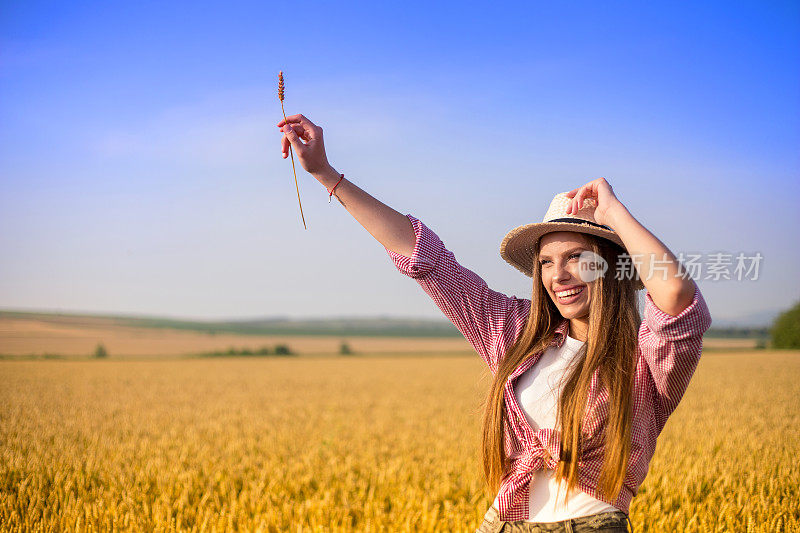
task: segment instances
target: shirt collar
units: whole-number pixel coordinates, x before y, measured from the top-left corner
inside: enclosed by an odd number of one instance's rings
[[[563,345],[568,334],[569,323],[569,319],[563,319],[560,325],[556,328],[554,336],[550,344],[559,348]]]

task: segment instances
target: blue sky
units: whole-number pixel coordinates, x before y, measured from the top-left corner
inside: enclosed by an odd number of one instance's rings
[[[566,7],[542,3],[375,3],[153,2],[107,3],[4,2],[0,22],[0,308],[102,312],[206,318],[269,316],[443,316],[415,282],[397,273],[383,248],[336,202],[328,204],[326,190],[297,165],[307,230],[301,225],[290,161],[281,159],[276,123],[282,116],[276,93],[278,70],[286,74],[286,114],[302,113],[324,127],[329,161],[356,184],[400,212],[414,214],[435,231],[461,263],[481,275],[494,290],[529,298],[531,282],[499,258],[499,243],[510,228],[542,218],[553,196],[603,175],[629,210],[674,252],[763,254],[758,280],[697,280],[715,318],[722,321],[788,307],[800,298],[798,231],[800,220],[800,5],[796,2],[607,3],[573,2]]]

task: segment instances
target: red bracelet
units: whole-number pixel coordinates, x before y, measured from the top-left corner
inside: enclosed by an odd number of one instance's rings
[[[335,189],[344,177],[344,174],[341,174],[341,176],[339,180],[335,186],[330,190],[329,195],[329,204],[331,201],[332,195]]]

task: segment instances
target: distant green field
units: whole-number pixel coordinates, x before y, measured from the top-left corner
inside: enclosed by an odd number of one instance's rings
[[[284,318],[226,321],[196,321],[151,317],[133,317],[121,315],[107,315],[42,313],[11,311],[0,311],[0,318],[32,319],[74,325],[86,325],[90,322],[101,321],[108,325],[147,328],[184,330],[212,334],[223,333],[253,335],[284,335],[390,337],[461,337],[460,333],[448,320],[385,318],[342,318],[297,320]]]
[[[0,311],[0,318],[31,319],[75,325],[88,325],[88,322],[100,321],[105,324],[132,327],[194,331],[208,334],[279,335],[376,337],[420,337],[424,338],[449,337],[460,337],[461,333],[447,320],[390,318],[386,317],[368,318],[292,319],[280,318],[222,321],[183,320],[154,317],[136,317],[120,315],[101,315],[66,313],[44,313],[13,311]],[[734,338],[763,340],[769,336],[767,328],[712,328],[706,333],[705,338]]]

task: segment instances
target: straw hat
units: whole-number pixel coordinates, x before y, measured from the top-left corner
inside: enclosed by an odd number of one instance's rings
[[[595,198],[586,198],[583,207],[575,213],[567,214],[567,209],[572,201],[565,192],[556,195],[552,201],[541,223],[532,223],[520,226],[507,233],[500,246],[500,254],[503,259],[527,276],[532,278],[533,257],[533,249],[538,239],[544,234],[559,231],[565,231],[585,233],[610,240],[625,250],[625,246],[616,232],[608,226],[598,224],[593,217],[596,204]],[[636,272],[634,276],[636,280],[636,290],[644,289],[644,286]],[[616,264],[609,267],[616,268]]]

